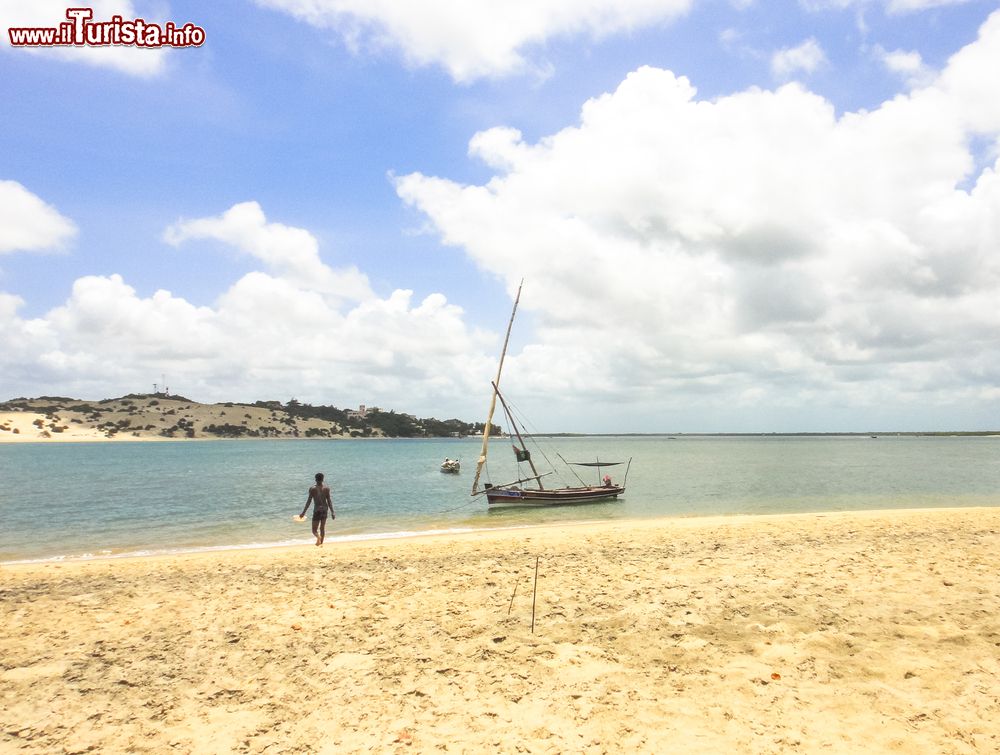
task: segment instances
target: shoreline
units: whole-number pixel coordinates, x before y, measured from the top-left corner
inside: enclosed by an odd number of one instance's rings
[[[57,441],[68,442],[112,440],[180,439],[301,438],[452,437],[473,434],[476,425],[455,418],[440,420],[433,417],[418,418],[414,415],[362,405],[357,410],[302,404],[293,399],[286,404],[276,401],[203,403],[181,396],[164,393],[135,394],[92,401],[67,397],[47,396],[33,398],[19,397],[0,403],[0,439],[8,442]]]
[[[990,506],[974,505],[970,506],[948,506],[921,508],[838,510],[811,512],[786,512],[747,514],[721,514],[638,517],[632,518],[569,520],[556,522],[511,524],[494,526],[471,526],[437,527],[430,524],[427,529],[351,533],[339,535],[328,533],[324,547],[340,547],[358,544],[378,544],[429,538],[458,538],[493,532],[501,533],[523,530],[555,528],[559,529],[586,526],[603,526],[644,523],[657,527],[669,526],[681,522],[732,522],[745,518],[752,520],[779,517],[835,516],[841,514],[874,514],[895,512],[956,511],[994,508]],[[113,562],[152,559],[170,559],[191,556],[245,552],[294,550],[315,544],[307,528],[306,535],[300,538],[260,542],[254,542],[167,546],[160,548],[126,549],[115,551],[106,549],[78,554],[57,554],[0,560],[0,572],[10,568],[100,562]]]
[[[469,526],[437,527],[432,525],[424,530],[410,530],[367,532],[340,535],[328,533],[324,547],[339,548],[360,545],[380,545],[411,542],[426,539],[458,539],[483,535],[554,529],[560,531],[576,528],[626,526],[648,526],[656,528],[732,524],[760,522],[791,519],[855,516],[859,517],[927,512],[1000,511],[1000,506],[976,504],[968,506],[940,506],[742,514],[677,515],[608,519],[566,520],[557,522],[508,524],[495,526]],[[156,549],[109,551],[71,555],[62,554],[0,560],[0,573],[7,569],[53,565],[169,559],[242,553],[295,551],[315,545],[310,533],[301,538],[268,542],[233,543],[172,546]]]
[[[208,440],[469,440],[480,438],[479,434],[386,435],[380,427],[364,431],[329,420],[289,415],[280,407],[230,402],[205,404],[179,397],[135,394],[131,396],[90,402],[78,399],[62,398],[13,399],[0,405],[0,445],[87,443]],[[913,431],[875,430],[831,432],[794,431],[786,432],[603,432],[596,433],[540,432],[533,434],[540,438],[606,438],[688,440],[741,438],[756,439],[813,439],[836,438],[865,439],[909,438],[999,438],[1000,429],[930,430]]]
[[[397,436],[375,435],[366,437],[345,435],[317,436],[290,436],[232,437],[205,435],[194,437],[169,437],[157,435],[123,436],[109,437],[99,431],[89,429],[85,432],[61,433],[48,437],[6,432],[0,434],[0,445],[116,443],[224,441],[228,442],[251,441],[440,441],[458,442],[473,440],[481,437],[471,435],[459,437],[435,436]],[[815,433],[811,432],[763,433],[634,433],[630,432],[610,433],[535,433],[534,438],[584,438],[667,439],[674,440],[697,439],[833,439],[837,438],[856,439],[925,438],[943,439],[948,438],[969,438],[1000,439],[1000,431],[886,431],[880,433],[852,432]],[[492,438],[505,440],[510,437],[505,435]],[[31,415],[38,419],[45,415]]]
[[[994,577],[1000,569],[1000,507],[615,521],[278,549],[4,567],[5,622],[0,637],[0,745],[24,751],[249,752],[482,751],[670,752],[682,741],[684,752],[993,752],[1000,748],[1000,601]]]
[[[156,443],[241,442],[276,441],[281,442],[310,441],[351,441],[372,442],[397,440],[414,441],[458,441],[463,440],[438,437],[424,437],[414,438],[383,436],[359,437],[340,436],[320,437],[243,437],[237,438],[213,436],[204,436],[191,438],[181,437],[148,436],[134,437],[116,437],[110,438],[105,436],[95,437],[87,436],[40,438],[14,438],[5,436],[0,438],[0,446],[6,444],[10,445],[33,444],[37,445],[58,444],[119,444],[152,442]]]
[[[170,558],[203,553],[216,553],[294,549],[314,544],[310,535],[302,539],[257,543],[244,543],[171,547],[153,551],[127,551],[69,556],[62,555],[0,561],[0,570],[4,567],[120,560]],[[512,530],[530,527],[542,527],[551,525],[529,525],[498,527],[460,527],[444,529],[412,530],[393,532],[359,533],[348,535],[328,535],[325,542],[333,547],[345,544],[405,540],[413,538],[442,536],[447,537],[494,530]]]

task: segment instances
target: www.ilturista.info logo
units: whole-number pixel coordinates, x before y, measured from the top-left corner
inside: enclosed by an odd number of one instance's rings
[[[93,21],[93,10],[89,8],[67,8],[66,14],[67,21],[52,27],[9,27],[8,32],[11,45],[15,47],[96,46],[111,46],[116,45],[154,48],[165,47],[185,47],[200,46],[204,43],[206,36],[204,29],[191,23],[178,26],[171,21],[163,24],[149,23],[142,19],[125,20],[119,15],[113,15],[110,21],[98,22]]]

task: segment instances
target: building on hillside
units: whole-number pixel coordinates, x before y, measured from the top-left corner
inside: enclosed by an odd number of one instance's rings
[[[346,412],[348,419],[365,419],[369,413],[377,413],[381,411],[379,407],[375,406],[368,407],[362,403],[357,410],[347,410]]]

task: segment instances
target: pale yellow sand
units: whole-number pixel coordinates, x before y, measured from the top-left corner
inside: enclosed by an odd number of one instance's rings
[[[8,412],[0,411],[0,443],[51,442],[101,442],[111,440],[120,440],[126,438],[132,440],[168,440],[168,438],[147,434],[140,437],[131,436],[109,437],[107,433],[94,427],[67,423],[61,417],[54,421],[46,414],[34,412]]]
[[[333,422],[312,418],[291,417],[282,409],[231,403],[204,404],[173,396],[138,396],[90,402],[76,399],[58,398],[16,399],[0,407],[0,443],[139,441],[200,439],[217,439],[222,437],[206,430],[206,426],[235,425],[255,432],[261,437],[310,437],[341,438],[350,437],[350,430]],[[371,437],[381,436],[381,431],[374,430]]]
[[[260,752],[997,753],[1000,744],[1000,508],[595,524],[388,542],[0,569],[0,752]],[[540,557],[535,633],[530,633],[535,556]]]

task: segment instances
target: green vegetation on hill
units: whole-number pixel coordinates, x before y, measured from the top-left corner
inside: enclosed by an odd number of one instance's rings
[[[432,437],[457,437],[482,434],[484,423],[470,423],[455,419],[418,418],[413,415],[375,409],[365,412],[341,409],[333,406],[303,404],[292,398],[286,404],[279,401],[233,402],[201,404],[179,395],[151,394],[130,394],[123,397],[89,401],[64,397],[15,398],[0,404],[0,411],[22,411],[42,414],[47,418],[39,427],[39,433],[61,432],[70,426],[56,423],[66,422],[91,428],[110,438],[127,436],[146,437],[152,435],[170,438],[253,438],[394,437],[409,438]],[[499,434],[502,429],[494,426],[491,433]]]
[[[354,413],[331,406],[302,404],[292,398],[287,404],[282,405],[278,402],[256,402],[254,406],[284,410],[289,416],[307,419],[319,419],[340,424],[354,436],[368,437],[380,433],[387,437],[450,437],[482,434],[484,423],[468,423],[457,419],[439,420],[435,418],[417,418],[412,415],[380,410],[368,412],[362,417]],[[493,426],[490,434],[499,434],[501,429]]]

